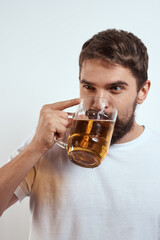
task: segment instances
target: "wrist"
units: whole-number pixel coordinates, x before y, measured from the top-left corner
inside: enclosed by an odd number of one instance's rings
[[[42,148],[38,145],[32,140],[30,144],[27,146],[26,151],[32,154],[33,153],[37,155],[39,155],[39,157],[41,157],[48,151]]]

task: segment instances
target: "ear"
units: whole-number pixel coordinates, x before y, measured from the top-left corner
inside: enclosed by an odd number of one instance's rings
[[[148,94],[151,84],[150,80],[146,80],[146,81],[141,89],[139,90],[137,98],[137,102],[138,104],[142,104],[146,98]]]

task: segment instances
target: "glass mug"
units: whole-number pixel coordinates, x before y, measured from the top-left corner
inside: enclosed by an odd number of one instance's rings
[[[74,163],[80,166],[88,168],[93,168],[99,166],[106,155],[107,155],[112,136],[117,115],[117,110],[113,104],[109,100],[99,97],[94,96],[90,96],[81,99],[81,103],[79,104],[76,113],[68,113],[68,116],[73,119],[68,138],[66,142],[60,140],[55,137],[55,140],[58,145],[66,149],[69,159]]]

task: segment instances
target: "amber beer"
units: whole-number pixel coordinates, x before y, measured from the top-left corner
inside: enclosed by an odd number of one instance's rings
[[[92,168],[99,166],[106,155],[107,155],[114,127],[114,121],[110,120],[99,120],[93,119],[95,120],[73,120],[73,121],[70,133],[67,141],[68,155],[70,160],[76,164],[83,167]]]

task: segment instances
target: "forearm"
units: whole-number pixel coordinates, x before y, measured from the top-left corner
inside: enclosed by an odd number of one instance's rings
[[[7,207],[10,200],[13,195],[14,192],[19,185],[31,169],[33,167],[43,154],[43,153],[39,151],[35,148],[34,147],[29,145],[26,149],[22,151],[19,155],[7,164],[0,168],[0,216]]]

